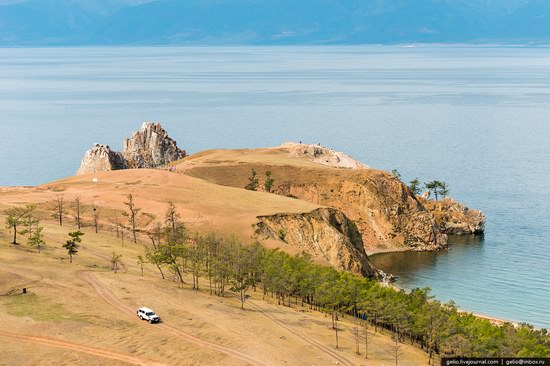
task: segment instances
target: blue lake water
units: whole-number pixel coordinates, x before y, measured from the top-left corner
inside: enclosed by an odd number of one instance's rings
[[[400,276],[399,285],[406,288],[430,286],[439,300],[453,299],[464,309],[517,321],[526,321],[542,327],[550,327],[550,48],[477,47],[420,47],[412,48],[372,46],[350,47],[134,48],[26,48],[0,49],[0,185],[32,185],[74,174],[84,151],[97,141],[121,149],[121,140],[147,120],[159,121],[188,153],[210,148],[269,146],[292,140],[323,144],[346,152],[374,167],[399,170],[406,181],[418,177],[424,181],[435,178],[449,182],[452,196],[487,213],[487,231],[483,238],[452,238],[453,250],[439,253],[404,253],[374,256],[374,262]]]

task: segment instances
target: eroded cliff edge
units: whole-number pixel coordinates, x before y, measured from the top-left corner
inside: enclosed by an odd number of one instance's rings
[[[260,238],[277,240],[285,245],[296,247],[316,257],[324,259],[335,268],[352,272],[368,277],[381,279],[381,273],[370,264],[362,240],[361,234],[353,221],[348,218],[342,211],[331,208],[320,208],[308,213],[292,214],[284,213],[266,216],[258,216],[258,220],[256,233]]]
[[[172,162],[186,157],[186,152],[178,147],[176,141],[170,138],[167,133],[159,123],[145,122],[139,131],[134,132],[130,138],[123,140],[123,152],[117,152],[110,149],[108,145],[94,144],[91,150],[85,153],[78,170],[77,175],[102,172],[115,170],[145,168],[155,168],[166,165]]]
[[[447,234],[479,234],[483,232],[485,219],[482,213],[451,200],[435,201],[425,199],[412,193],[409,187],[391,173],[370,168],[346,155],[317,145],[305,145],[292,143],[277,148],[242,150],[219,150],[201,153],[183,160],[178,166],[178,171],[218,184],[240,188],[245,187],[253,169],[260,178],[259,190],[263,190],[262,181],[268,171],[275,180],[271,193],[303,200],[342,211],[349,219],[354,221],[361,235],[364,246],[368,253],[405,250],[430,251],[446,248],[448,244]]]

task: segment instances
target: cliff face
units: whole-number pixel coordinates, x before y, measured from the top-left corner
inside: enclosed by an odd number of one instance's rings
[[[330,208],[320,208],[308,213],[294,214],[279,214],[267,216],[259,216],[256,234],[280,241],[290,246],[295,246],[308,253],[324,259],[336,268],[353,272],[369,277],[379,278],[380,274],[370,263],[366,254],[360,233],[353,221],[349,220],[343,212]]]
[[[299,183],[290,181],[282,183],[276,190],[277,193],[291,196],[339,209],[346,213],[348,217],[356,222],[366,247],[370,251],[399,250],[437,250],[447,246],[447,236],[442,232],[436,220],[412,194],[406,186],[392,175],[386,172],[371,170],[357,170],[348,174],[337,176],[327,174],[323,176],[316,182],[305,182]]]
[[[360,232],[367,252],[376,252],[402,250],[437,250],[447,247],[447,236],[440,229],[434,217],[403,183],[387,172],[371,169],[348,169],[324,167],[317,169],[306,167],[283,165],[263,165],[244,163],[232,165],[214,165],[206,164],[188,169],[186,174],[220,184],[243,188],[246,184],[251,169],[255,169],[259,177],[263,177],[266,171],[271,171],[275,182],[272,193],[304,200],[320,205],[335,208],[345,213],[347,217],[355,222]]]
[[[447,234],[463,235],[464,234],[480,234],[484,233],[485,217],[481,211],[470,209],[464,205],[452,199],[448,198],[439,201],[427,200],[423,198],[422,201],[427,210],[432,213],[441,231]]]
[[[86,152],[76,175],[132,168],[155,168],[180,159],[186,156],[186,152],[178,148],[175,141],[171,139],[159,123],[144,123],[140,131],[134,132],[131,138],[123,140],[124,149],[122,153],[113,151],[106,145],[95,144],[91,151]]]
[[[144,123],[140,131],[134,132],[131,138],[125,140],[123,144],[124,148],[122,153],[128,163],[129,168],[153,168],[165,165],[169,163],[186,157],[186,152],[178,148],[176,142],[168,136],[168,133],[163,129],[159,123]]]
[[[92,149],[86,152],[82,160],[81,165],[76,175],[103,172],[114,170],[127,169],[127,163],[121,153],[112,151],[108,145],[95,144]]]

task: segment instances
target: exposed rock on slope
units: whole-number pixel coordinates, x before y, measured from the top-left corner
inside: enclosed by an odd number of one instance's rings
[[[82,160],[81,165],[76,175],[91,173],[96,173],[114,170],[127,169],[127,163],[121,153],[112,151],[108,145],[94,144],[91,150],[86,152]]]
[[[401,250],[415,250],[419,251],[440,249],[447,246],[447,236],[443,234],[434,218],[412,194],[406,186],[392,175],[381,171],[371,170],[361,170],[342,175],[336,176],[327,172],[314,180],[298,182],[289,180],[281,183],[276,189],[276,193],[292,196],[322,205],[337,208],[346,213],[348,217],[356,222],[368,251]]]
[[[481,211],[470,209],[464,205],[450,198],[446,198],[440,201],[437,201],[422,199],[422,201],[427,210],[433,214],[437,223],[441,231],[447,234],[454,234],[458,235],[469,234],[480,234],[484,233],[485,217]]]
[[[144,123],[140,131],[134,132],[131,138],[124,140],[124,150],[122,153],[112,151],[108,146],[104,145],[95,144],[91,151],[86,152],[79,169],[76,175],[132,168],[152,168],[159,167],[180,159],[186,156],[186,152],[178,148],[175,141],[171,139],[159,123]]]
[[[153,168],[164,165],[183,158],[186,156],[186,152],[178,148],[176,142],[168,136],[167,132],[163,129],[159,123],[144,123],[140,131],[134,132],[131,138],[125,140],[123,154],[128,163],[129,168]]]
[[[330,208],[320,208],[308,213],[296,214],[279,214],[267,216],[259,216],[257,234],[281,241],[291,246],[295,246],[312,255],[324,259],[336,268],[349,271],[371,277],[379,277],[378,271],[370,264],[359,232],[354,222],[348,219],[345,214],[338,210]]]
[[[243,163],[220,165],[205,163],[204,165],[188,168],[187,174],[219,184],[243,188],[252,169],[256,169],[259,177],[263,177],[266,171],[271,171],[275,180],[274,193],[304,200],[317,204],[335,208],[344,212],[348,218],[355,221],[362,235],[362,240],[368,253],[397,250],[436,250],[447,246],[447,236],[439,230],[439,227],[432,214],[426,210],[422,203],[414,197],[408,188],[390,173],[372,169],[337,169],[321,166],[314,168],[284,165],[274,165]]]
[[[335,151],[329,148],[318,145],[310,144],[304,144],[292,142],[287,142],[280,146],[289,152],[290,156],[292,156],[304,158],[316,163],[329,166],[354,169],[369,168],[366,165],[344,153]]]

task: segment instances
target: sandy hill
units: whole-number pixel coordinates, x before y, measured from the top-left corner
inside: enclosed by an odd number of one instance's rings
[[[350,234],[354,227],[353,223],[337,210],[330,209],[305,201],[263,192],[256,192],[215,184],[205,180],[165,170],[143,169],[131,169],[76,176],[36,187],[1,189],[0,202],[10,205],[37,204],[40,208],[52,211],[53,200],[60,195],[70,204],[78,195],[85,204],[99,206],[102,211],[100,221],[107,227],[116,222],[127,222],[122,213],[125,209],[126,195],[132,194],[138,207],[142,208],[139,227],[144,233],[156,223],[161,221],[169,201],[173,201],[187,226],[193,231],[204,233],[213,232],[236,236],[244,241],[260,240],[266,247],[278,247],[290,253],[310,252],[318,262],[365,275],[375,275],[359,238]],[[283,227],[268,218],[274,215],[279,218],[288,216]],[[290,233],[285,241],[278,240],[278,233],[281,229]],[[345,230],[334,222],[347,225]],[[92,215],[89,208],[84,215]]]
[[[149,243],[143,232],[137,244],[118,239],[111,230],[113,221],[122,220],[125,196],[131,192],[141,210],[140,227],[145,230],[163,215],[168,200],[172,200],[190,229],[201,231],[214,230],[237,235],[246,241],[257,234],[258,215],[266,222],[262,228],[269,231],[269,221],[281,217],[307,238],[322,233],[321,243],[339,243],[345,247],[333,248],[340,253],[352,243],[345,238],[346,230],[330,225],[331,215],[345,221],[342,213],[303,200],[219,185],[194,177],[169,171],[141,169],[107,172],[64,179],[37,187],[20,187],[0,188],[0,220],[5,220],[4,209],[31,203],[38,205],[34,215],[42,220],[47,244],[40,254],[26,245],[26,238],[21,237],[21,245],[9,245],[10,233],[6,230],[0,231],[0,342],[1,363],[20,365],[125,365],[129,364],[152,365],[378,365],[393,363],[392,342],[389,334],[370,331],[369,360],[355,354],[353,331],[354,323],[346,317],[341,320],[340,349],[334,349],[334,335],[329,318],[300,305],[278,306],[272,299],[262,300],[261,292],[253,293],[245,309],[241,311],[239,301],[231,296],[222,298],[211,295],[205,290],[192,290],[188,283],[179,288],[170,276],[163,281],[153,265],[145,264],[143,276],[137,260]],[[99,208],[102,227],[97,235],[91,227],[84,228],[83,244],[72,265],[61,246],[76,227],[70,213],[61,227],[51,216],[53,201],[58,195],[63,195],[68,213],[72,211],[71,202],[79,195],[85,210],[83,216],[89,222],[93,204]],[[427,357],[423,351],[408,345],[401,345],[401,361],[408,365],[424,365]],[[135,309],[144,305],[155,309],[164,320],[160,325],[150,325],[137,319]],[[283,241],[265,238],[263,230],[260,238],[267,245],[278,246],[291,252],[304,250],[297,241]],[[122,264],[119,273],[112,273],[110,260],[113,253],[122,254]],[[318,261],[330,262],[331,257],[316,252]]]

